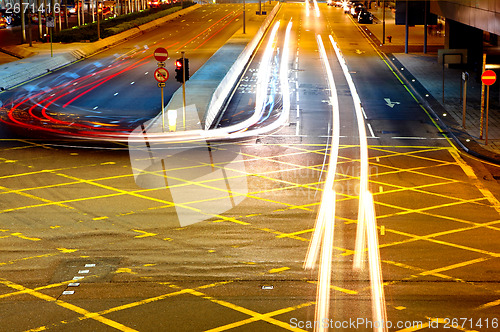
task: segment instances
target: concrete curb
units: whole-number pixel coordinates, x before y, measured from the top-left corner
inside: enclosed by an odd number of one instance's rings
[[[54,55],[53,57],[43,55],[28,64],[23,62],[17,61],[8,64],[0,65],[0,68],[8,68],[11,70],[4,70],[0,72],[0,90],[6,90],[33,79],[39,76],[58,69],[79,60],[86,58],[106,49],[114,46],[124,41],[137,37],[145,32],[156,28],[160,25],[168,21],[191,12],[201,7],[200,3],[150,22],[133,29],[128,30],[87,45],[74,49],[64,53]],[[7,48],[7,53],[10,52],[14,56],[23,58],[33,55],[33,52],[19,46]]]

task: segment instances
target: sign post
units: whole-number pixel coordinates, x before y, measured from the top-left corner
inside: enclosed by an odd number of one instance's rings
[[[183,129],[186,130],[186,98],[185,87],[186,75],[185,56],[185,52],[183,51],[181,52],[182,56],[183,76],[182,90],[183,92]]]
[[[467,89],[467,84],[469,75],[468,72],[462,72],[462,80],[464,81],[463,92],[463,128],[466,129],[466,107]]]
[[[494,84],[496,80],[496,75],[494,71],[490,70],[485,70],[481,76],[481,80],[484,85],[486,85],[486,110],[485,114],[486,116],[485,135],[485,145],[488,145],[488,124],[489,102],[489,89],[490,85]]]
[[[162,121],[162,131],[164,131],[165,125],[164,97],[164,93],[163,88],[165,87],[165,83],[168,79],[169,75],[168,70],[164,68],[165,64],[164,61],[168,59],[168,52],[165,48],[159,47],[154,52],[154,56],[158,63],[158,68],[154,71],[154,76],[158,83],[158,87],[160,87],[161,91],[161,99]]]
[[[47,16],[46,19],[46,27],[49,28],[50,28],[49,37],[50,35],[50,41],[51,57],[53,57],[53,47],[52,38],[53,30],[55,26],[54,21],[54,17],[52,16]]]

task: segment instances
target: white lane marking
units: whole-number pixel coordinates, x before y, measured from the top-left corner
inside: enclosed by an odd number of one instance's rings
[[[374,132],[370,124],[368,122],[367,125],[371,135],[372,136],[368,138],[376,138],[374,134]]]

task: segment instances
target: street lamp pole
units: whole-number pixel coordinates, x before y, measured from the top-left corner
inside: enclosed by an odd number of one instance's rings
[[[95,2],[97,3],[97,34],[98,40],[102,39],[100,37],[100,18],[99,9],[100,9],[99,5],[99,1]]]
[[[385,27],[386,29],[385,22],[386,24],[385,19],[385,11],[386,9],[385,0],[383,0],[383,9],[382,7],[383,11],[383,25],[382,30],[383,28],[382,39],[382,44],[385,44]]]

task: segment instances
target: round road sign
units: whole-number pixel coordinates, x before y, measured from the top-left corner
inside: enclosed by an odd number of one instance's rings
[[[495,83],[496,79],[496,75],[494,71],[490,70],[485,70],[487,71],[484,71],[481,77],[483,84],[487,85],[491,85]]]
[[[168,71],[164,68],[159,68],[155,70],[154,75],[155,78],[158,82],[162,83],[168,80],[169,75]]]
[[[162,62],[163,62],[168,59],[168,51],[164,48],[160,48],[162,47],[158,48],[154,51],[154,56],[157,61]]]

